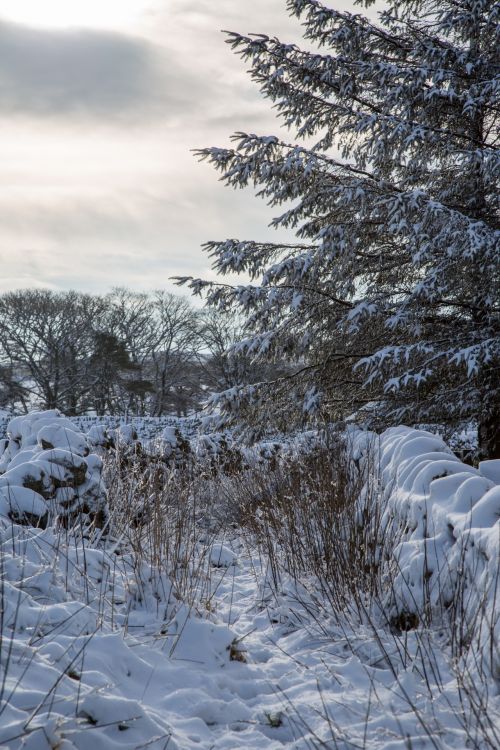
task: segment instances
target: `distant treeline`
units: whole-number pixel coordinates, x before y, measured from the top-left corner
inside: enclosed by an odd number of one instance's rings
[[[195,309],[186,299],[161,291],[137,293],[120,287],[105,295],[90,295],[73,291],[58,293],[45,290],[22,290],[0,295],[0,408],[25,412],[33,408],[59,408],[69,416],[94,412],[98,414],[170,415],[184,416],[199,409],[210,393],[227,389],[237,384],[254,382],[269,374],[251,363],[249,357],[228,353],[228,348],[242,336],[239,322],[222,314]]]

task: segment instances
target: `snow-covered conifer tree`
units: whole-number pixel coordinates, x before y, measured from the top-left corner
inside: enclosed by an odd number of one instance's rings
[[[500,6],[495,0],[392,0],[378,13],[378,21],[331,8],[316,0],[287,0],[288,10],[304,23],[306,41],[303,48],[261,35],[229,34],[227,41],[250,65],[252,78],[260,85],[262,94],[273,102],[300,144],[289,143],[280,137],[237,133],[234,148],[207,148],[199,154],[213,163],[230,186],[254,185],[273,206],[284,206],[274,225],[296,230],[297,243],[288,245],[235,240],[206,243],[218,274],[244,272],[252,281],[236,287],[186,278],[194,292],[205,291],[209,304],[222,308],[241,307],[248,317],[249,338],[240,345],[257,356],[288,357],[297,363],[294,377],[264,388],[233,389],[218,400],[229,409],[280,391],[290,402],[293,389],[306,409],[319,406],[330,418],[358,408],[377,420],[414,422],[477,420],[482,455],[500,457],[499,284]]]

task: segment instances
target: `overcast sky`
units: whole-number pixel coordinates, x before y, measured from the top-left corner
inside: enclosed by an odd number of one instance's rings
[[[168,278],[177,274],[207,275],[209,265],[199,246],[206,240],[230,237],[265,238],[272,211],[248,192],[234,192],[222,185],[210,165],[197,163],[190,148],[227,144],[230,133],[239,130],[269,134],[278,130],[269,102],[263,100],[245,72],[245,64],[229,51],[220,29],[276,34],[286,41],[299,41],[300,25],[287,16],[285,0],[0,0],[0,291],[33,286],[103,292],[118,284],[138,289],[174,288]]]

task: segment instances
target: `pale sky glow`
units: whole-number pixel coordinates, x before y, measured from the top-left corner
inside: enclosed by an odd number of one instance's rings
[[[287,16],[285,0],[61,0],[0,0],[0,291],[29,286],[104,291],[117,284],[139,289],[162,287],[177,291],[168,278],[174,275],[210,275],[209,263],[199,246],[207,240],[231,237],[262,239],[271,237],[267,226],[275,213],[249,192],[234,192],[222,185],[212,167],[198,163],[190,150],[209,145],[226,146],[233,131],[243,130],[269,135],[280,127],[271,108],[245,73],[246,64],[232,54],[219,31],[224,28],[244,32],[263,32],[290,41],[300,41],[300,24]]]
[[[35,26],[50,28],[84,27],[105,28],[130,28],[140,20],[141,16],[152,4],[145,0],[1,0],[0,5],[3,18],[19,23]]]

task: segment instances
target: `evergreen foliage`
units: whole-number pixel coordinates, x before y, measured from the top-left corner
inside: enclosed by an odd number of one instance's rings
[[[288,11],[303,22],[306,42],[303,48],[261,35],[228,34],[227,43],[245,60],[264,97],[271,99],[287,126],[296,131],[300,146],[275,136],[236,133],[233,148],[206,148],[198,154],[215,165],[228,185],[235,187],[253,186],[273,206],[284,206],[273,225],[296,231],[297,244],[229,240],[205,244],[218,274],[245,273],[251,281],[238,286],[184,278],[194,292],[205,294],[209,306],[244,310],[249,336],[238,347],[256,357],[289,358],[297,365],[294,377],[260,387],[233,388],[220,395],[218,404],[233,413],[272,394],[276,413],[289,416],[291,403],[301,403],[304,411],[318,410],[333,419],[361,409],[372,422],[452,422],[474,419],[479,425],[482,455],[500,455],[499,316],[500,288],[499,269],[500,5],[492,0],[391,0],[373,21],[363,15],[337,11],[316,0],[287,0]]]

